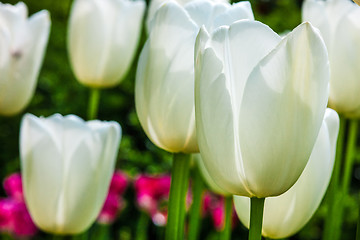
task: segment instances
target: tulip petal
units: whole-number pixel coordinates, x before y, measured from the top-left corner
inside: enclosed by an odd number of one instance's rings
[[[221,14],[214,19],[213,28],[214,29],[215,29],[221,26],[228,26],[235,22],[239,20],[244,19],[254,20],[254,16],[252,11],[250,2],[246,1],[242,1],[231,5],[233,6],[229,8]]]
[[[333,36],[333,44],[329,49],[331,69],[331,79],[330,92],[329,105],[340,113],[346,114],[349,117],[360,117],[360,96],[358,91],[360,87],[358,64],[358,60],[360,55],[360,47],[358,43],[360,40],[360,27],[359,23],[360,19],[360,9],[356,6],[354,9],[340,20],[336,30],[336,35]]]
[[[54,221],[50,221],[49,219],[54,219],[54,211],[57,207],[57,200],[61,191],[62,173],[61,154],[60,150],[49,133],[47,127],[42,124],[42,119],[39,119],[32,115],[26,114],[22,121],[20,133],[20,147],[22,172],[25,198],[29,211],[36,225],[40,226],[45,230],[54,229],[56,226]],[[41,213],[38,211],[34,211],[34,209],[41,209]],[[32,199],[36,199],[36,201],[32,201]],[[40,148],[36,146],[43,146]],[[26,136],[32,136],[30,138]]]
[[[263,235],[267,237],[275,239],[288,237],[294,234],[302,228],[310,219],[320,204],[325,193],[330,180],[335,158],[336,143],[339,127],[339,118],[336,112],[327,108],[321,128],[309,160],[303,172],[297,182],[286,192],[280,196],[267,198],[265,202],[263,225]],[[234,199],[235,206],[238,216],[245,226],[249,227],[250,211],[250,199],[245,197],[235,196]]]
[[[238,113],[244,86],[248,75],[257,62],[273,49],[280,40],[280,37],[265,25],[258,22],[244,20],[231,25],[230,28],[224,27],[217,30],[213,35],[211,39],[207,41],[208,36],[203,29],[199,33],[196,46],[196,81],[195,85],[196,123],[200,151],[206,167],[212,176],[214,181],[227,192],[250,196],[252,195],[248,188],[240,155],[239,140],[236,134],[237,130]]]
[[[132,62],[139,39],[142,25],[142,21],[145,8],[145,3],[143,0],[131,1],[123,0],[125,1],[109,1],[110,6],[117,10],[114,14],[114,19],[110,22],[114,22],[114,26],[110,29],[108,45],[103,49],[107,55],[102,63],[103,73],[102,72],[103,78],[107,80],[103,85],[111,86],[119,83],[127,72]]]
[[[265,57],[254,69],[250,75],[245,87],[239,118],[239,131],[241,151],[245,170],[251,191],[258,197],[276,196],[288,190],[296,181],[305,167],[319,131],[326,107],[328,94],[329,68],[326,48],[318,32],[307,22],[297,27],[282,40],[275,50]]]
[[[183,9],[178,4],[171,2],[167,2],[158,11],[152,22],[153,25],[150,36],[143,49],[139,60],[136,79],[135,99],[136,107],[140,122],[145,131],[148,136],[155,144],[164,149],[173,152],[196,152],[197,148],[195,132],[194,107],[193,93],[194,85],[194,57],[193,48],[198,28]]]
[[[105,65],[107,50],[106,46],[110,41],[108,32],[112,30],[113,24],[107,24],[109,18],[114,18],[114,10],[109,5],[107,1],[87,0],[78,0],[73,3],[69,24],[68,45],[70,58],[74,72],[80,82],[84,84],[91,82],[100,84],[103,70]],[[99,11],[98,8],[103,9],[103,11]],[[98,48],[99,45],[105,48]],[[116,21],[113,19],[110,22]]]

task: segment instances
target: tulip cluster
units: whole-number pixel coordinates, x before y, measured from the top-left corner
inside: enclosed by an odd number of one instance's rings
[[[149,215],[156,226],[166,226],[165,240],[197,239],[200,213],[211,216],[216,230],[223,232],[222,239],[230,239],[233,199],[238,219],[249,229],[249,240],[260,240],[261,235],[272,238],[284,238],[293,235],[307,223],[319,206],[331,179],[334,165],[341,167],[343,163],[335,162],[338,131],[341,138],[338,146],[342,146],[346,128],[349,149],[356,147],[357,122],[352,122],[347,129],[337,114],[355,119],[360,117],[360,87],[358,62],[360,50],[356,41],[360,38],[360,7],[347,0],[305,0],[302,11],[304,21],[285,36],[280,36],[265,24],[255,20],[250,2],[246,1],[231,4],[226,0],[151,0],[147,13],[147,20],[143,19],[146,8],[144,0],[74,0],[70,8],[67,34],[67,47],[70,64],[77,80],[91,90],[87,122],[75,115],[40,117],[27,113],[22,117],[19,142],[21,173],[12,175],[4,181],[4,188],[9,197],[0,201],[0,230],[19,237],[31,237],[40,229],[48,233],[60,235],[71,235],[83,233],[96,221],[103,226],[112,224],[126,204],[123,195],[130,181],[128,176],[119,170],[114,172],[122,131],[118,122],[97,120],[100,89],[114,87],[124,80],[130,69],[136,68],[135,85],[135,108],[139,123],[147,136],[157,147],[174,154],[171,174],[155,176],[140,174],[134,180],[136,203],[141,212]],[[49,13],[44,9],[28,18],[26,5],[20,2],[14,6],[0,3],[0,114],[10,116],[23,111],[34,94],[50,31]],[[136,66],[133,64],[141,37],[143,21],[146,25],[147,35]],[[343,164],[347,177],[351,172],[355,151],[345,154],[350,160]],[[187,213],[193,198],[194,202],[189,219],[189,231],[185,231]],[[341,196],[345,196],[349,187],[349,179],[344,178]],[[197,170],[192,171],[192,190],[188,188],[190,168],[194,165]],[[215,195],[204,190],[201,175]],[[335,168],[334,175],[339,175],[339,170]],[[196,165],[190,159],[196,157]]]

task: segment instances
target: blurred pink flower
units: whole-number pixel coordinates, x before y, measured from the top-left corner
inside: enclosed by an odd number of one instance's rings
[[[141,174],[136,178],[135,183],[135,187],[136,197],[137,203],[140,209],[148,213],[152,219],[155,225],[162,226],[166,225],[167,217],[167,207],[169,195],[171,180],[170,175],[164,175],[152,176]]]
[[[24,200],[22,186],[21,177],[20,173],[14,173],[9,176],[3,181],[3,185],[8,197],[0,200],[0,230],[4,232],[8,232],[9,234],[13,234],[17,237],[31,237],[35,235],[38,230],[32,220],[30,215],[28,211]]]
[[[126,174],[119,170],[116,170],[114,174],[111,181],[109,189],[109,193],[114,193],[120,195],[122,195],[125,191],[127,187],[129,181],[129,177]]]
[[[3,186],[5,191],[9,197],[11,197],[20,201],[24,201],[22,183],[21,174],[19,173],[14,173],[10,175],[3,181]]]
[[[119,170],[118,170],[114,172],[109,188],[108,194],[102,209],[98,217],[97,222],[103,224],[110,224],[114,222],[118,214],[125,206],[125,202],[122,196],[124,193],[127,187],[129,179],[127,175]]]
[[[206,191],[203,196],[202,215],[204,217],[209,214],[211,218],[214,226],[215,230],[220,231],[222,231],[224,227],[225,215],[225,208],[224,204],[225,200],[224,197],[208,191]],[[235,211],[233,206],[232,215],[232,227],[234,227],[237,221]]]

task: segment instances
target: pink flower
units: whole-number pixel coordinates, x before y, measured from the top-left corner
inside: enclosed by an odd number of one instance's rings
[[[37,233],[38,229],[37,228],[33,222],[30,215],[24,202],[16,202],[14,206],[13,213],[13,232],[18,236],[25,236],[23,237],[29,236],[33,236]]]
[[[24,202],[10,197],[8,198],[0,200],[0,230],[14,234],[19,237],[29,237],[33,236],[38,232],[37,228],[33,222]]]
[[[128,176],[124,173],[119,170],[117,170],[113,175],[110,185],[109,189],[109,193],[113,193],[121,195],[124,193],[127,187],[128,183]]]
[[[137,203],[140,209],[148,213],[151,217],[154,223],[159,226],[163,226],[166,225],[167,219],[167,207],[169,195],[171,180],[170,175],[166,175],[150,176],[142,174],[144,175],[139,175],[135,181],[135,187]]]
[[[203,198],[202,215],[202,216],[209,215],[211,217],[214,227],[217,231],[222,231],[224,227],[225,222],[225,206],[224,204],[225,200],[223,196],[218,195],[208,191],[204,194]],[[232,213],[232,227],[236,226],[235,225],[237,220],[234,208],[233,206]]]
[[[24,201],[22,183],[21,174],[19,173],[14,173],[9,176],[3,181],[3,185],[4,189],[8,196],[9,196],[20,201]]]
[[[126,174],[122,173],[119,169],[113,175],[110,185],[107,197],[104,204],[102,209],[98,217],[97,222],[101,223],[102,224],[109,224],[113,223],[118,215],[118,214],[125,206],[125,202],[122,196],[124,193],[127,187],[128,182],[128,178]]]

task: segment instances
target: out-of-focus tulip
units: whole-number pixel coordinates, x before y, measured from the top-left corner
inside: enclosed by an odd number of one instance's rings
[[[263,222],[263,235],[273,239],[280,238],[285,238],[296,233],[306,224],[315,212],[319,205],[325,193],[330,180],[331,175],[334,163],[336,143],[339,127],[339,118],[335,111],[328,109],[308,163],[303,172],[298,180],[288,191],[281,195],[276,197],[267,198],[265,202]],[[235,196],[234,198],[237,214],[244,225],[249,226],[250,212],[250,200],[246,197]]]
[[[335,109],[339,114],[343,114],[348,117],[355,118],[360,118],[360,80],[359,82],[360,70],[358,64],[360,61],[360,47],[359,43],[360,35],[360,7],[348,0],[330,0],[326,1],[310,0],[306,0],[303,5],[302,12],[302,17],[304,21],[310,21],[313,25],[319,29],[328,49],[331,71],[330,86],[329,107]]]
[[[28,18],[27,8],[24,3],[20,2],[14,6],[0,3],[0,95],[0,115],[13,115],[18,113],[24,109],[30,101],[35,91],[37,80],[42,63],[49,35],[50,25],[49,13],[44,9]]]
[[[23,183],[25,199],[31,215],[37,226],[45,231],[60,234],[75,234],[86,230],[95,220],[103,206],[113,173],[121,135],[121,129],[119,124],[115,122],[102,122],[97,120],[85,122],[77,116],[69,115],[64,117],[58,114],[45,118],[39,118],[27,113],[22,120],[20,132],[20,148]]]
[[[183,7],[175,2],[169,1],[162,5],[156,13],[151,24],[149,37],[143,49],[139,60],[136,78],[135,100],[137,113],[141,124],[147,135],[155,145],[170,152],[181,152],[188,153],[199,152],[196,137],[194,102],[194,44],[199,29],[203,24],[210,32],[216,27],[229,24],[237,20],[246,18],[253,19],[251,7],[249,2],[242,2],[232,5],[225,3],[216,3],[209,1],[194,1],[187,4]]]
[[[296,182],[307,163],[319,131],[326,107],[328,94],[329,70],[326,47],[319,33],[308,23],[301,24],[284,38],[280,37],[267,26],[259,22],[243,20],[226,27],[219,28],[211,35],[203,28],[199,31],[196,46],[195,85],[196,125],[201,156],[209,173],[218,186],[230,193],[244,196],[261,198],[280,195],[286,191]]]
[[[122,197],[126,189],[128,183],[128,179],[126,175],[119,170],[117,170],[113,175],[111,181],[107,197],[103,206],[97,219],[97,223],[98,222],[102,224],[109,224],[113,223],[116,218],[118,214],[125,206],[125,201]]]
[[[146,26],[149,31],[150,25],[150,23],[155,14],[155,13],[159,8],[160,6],[170,0],[151,0],[150,2],[148,11],[146,21]],[[195,0],[173,0],[176,1],[179,5],[183,6],[192,1],[197,1]],[[213,0],[211,1],[218,2],[222,2],[227,3],[230,1],[226,0]]]
[[[68,50],[71,62],[75,75],[79,82],[87,86],[96,88],[111,87],[119,83],[127,72],[132,62],[140,36],[143,16],[145,8],[145,2],[142,0],[133,1],[127,0],[77,0],[73,3],[69,25],[68,40]]]

